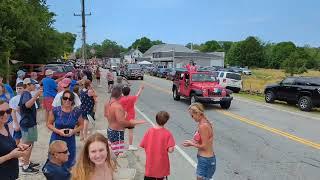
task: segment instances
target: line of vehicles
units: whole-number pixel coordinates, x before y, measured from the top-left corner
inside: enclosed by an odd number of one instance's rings
[[[167,79],[172,81],[172,91],[173,99],[177,101],[182,97],[188,99],[190,103],[199,102],[214,104],[219,104],[224,109],[228,109],[230,106],[233,98],[231,93],[238,93],[242,88],[242,74],[250,73],[245,71],[240,72],[240,68],[227,69],[212,67],[201,67],[195,72],[190,72],[183,68],[167,68],[166,66],[146,67],[142,67],[137,64],[127,64],[113,69],[117,71],[117,74],[125,77],[128,79],[144,79],[144,73],[146,72],[153,76]],[[320,107],[320,77],[288,77],[276,84],[267,85],[264,92],[265,96],[265,101],[268,103],[272,103],[275,101],[283,101],[290,105],[296,105],[303,111],[310,111],[314,108]],[[72,63],[50,63],[46,64],[24,64],[21,69],[25,71],[28,78],[31,72],[36,72],[38,76],[38,80],[40,80],[45,76],[45,72],[48,68],[54,71],[53,79],[56,79],[62,77],[67,73],[76,71]]]
[[[221,86],[234,92],[235,93],[239,93],[242,88],[242,80],[241,73],[237,72],[232,71],[234,70],[215,67],[202,67],[198,69],[198,71],[207,72],[208,72],[216,76],[217,81]],[[169,80],[173,80],[177,70],[181,70],[181,68],[167,68],[164,66],[157,66],[149,71],[150,75],[162,78],[165,78]]]
[[[230,107],[232,99],[232,93],[238,93],[242,87],[241,73],[244,74],[249,72],[244,71],[240,72],[235,70],[225,69],[218,69],[214,67],[209,67],[199,68],[197,72],[189,72],[185,69],[181,68],[167,68],[159,65],[158,67],[154,68],[149,71],[150,74],[161,78],[165,78],[173,81],[172,89],[173,99],[178,101],[182,97],[188,99],[190,103],[197,102],[201,102],[213,104],[219,104],[223,109],[227,109]],[[310,111],[314,108],[320,107],[320,77],[287,77],[279,83],[271,85],[267,85],[264,92],[265,96],[265,101],[268,103],[272,103],[275,101],[283,101],[290,105],[298,106],[303,111]]]

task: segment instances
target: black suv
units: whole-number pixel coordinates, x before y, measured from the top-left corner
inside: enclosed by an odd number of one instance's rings
[[[299,108],[303,111],[310,111],[314,107],[320,107],[320,78],[314,77],[288,77],[280,82],[279,84],[272,85],[268,85],[265,89],[264,94],[265,92],[265,100],[267,103],[271,103],[275,100],[285,101],[289,104],[293,104],[294,105],[298,104]]]

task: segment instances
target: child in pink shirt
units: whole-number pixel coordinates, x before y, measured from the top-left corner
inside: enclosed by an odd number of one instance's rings
[[[128,121],[133,120],[136,118],[135,111],[135,105],[137,101],[139,96],[141,95],[142,91],[145,88],[142,85],[135,96],[129,96],[130,92],[130,88],[128,87],[124,87],[122,90],[123,95],[119,100],[119,102],[122,106],[126,112],[127,114],[126,118]],[[133,146],[133,129],[129,129],[129,150],[137,150],[137,148]]]
[[[170,131],[163,127],[170,117],[168,113],[169,112],[161,111],[157,113],[156,118],[157,126],[149,129],[144,136],[139,146],[145,149],[146,156],[145,175],[144,180],[163,180],[170,175],[170,165],[168,153],[172,153],[174,151],[175,141]]]

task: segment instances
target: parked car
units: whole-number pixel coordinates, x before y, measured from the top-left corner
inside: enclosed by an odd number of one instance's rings
[[[156,76],[161,78],[165,78],[166,77],[169,72],[170,74],[170,69],[168,68],[159,68],[157,72],[157,75]]]
[[[252,74],[251,70],[250,70],[247,68],[241,68],[242,72],[242,74],[247,75],[251,75]]]
[[[264,91],[265,95],[265,101],[268,103],[272,103],[276,100],[288,102],[286,103],[291,104],[295,105],[298,104],[298,107],[303,111],[311,111],[312,108],[316,107],[320,107],[320,77],[288,77],[281,81],[280,83],[266,86]]]
[[[140,78],[142,81],[144,78],[144,72],[140,66],[141,65],[135,64],[127,64],[126,66],[125,64],[124,76],[128,79],[133,79],[131,78],[138,79]]]
[[[170,70],[168,74],[167,72],[166,79],[167,79],[172,81],[174,78],[177,68],[170,68]]]
[[[190,72],[185,69],[180,69],[176,71],[172,87],[173,99],[177,101],[182,97],[189,99],[190,104],[195,102],[199,102],[215,104],[220,104],[221,108],[226,109],[230,107],[233,98],[231,95],[232,91],[228,90],[220,85],[219,84],[215,76],[208,72]]]
[[[242,83],[241,74],[233,72],[223,71],[218,71],[218,74],[219,84],[224,87],[228,89],[234,91],[232,92],[238,93],[242,88]]]
[[[40,81],[45,77],[45,71],[48,69],[54,70],[53,79],[57,79],[62,77],[66,75],[69,72],[75,72],[75,68],[72,65],[60,63],[57,64],[51,63],[48,64],[24,64],[20,69],[26,72],[26,77],[30,77],[31,72],[36,72],[37,74],[37,80]]]
[[[26,77],[30,77],[31,72],[36,72],[37,74],[37,81],[43,80],[41,79],[45,76],[44,72],[44,68],[45,64],[23,64],[21,68],[20,69],[24,71],[25,73],[26,71]]]

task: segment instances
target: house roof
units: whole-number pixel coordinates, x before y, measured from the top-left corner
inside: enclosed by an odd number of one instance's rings
[[[153,46],[144,53],[144,58],[145,56],[149,56],[151,55],[155,52],[167,52],[171,51],[182,52],[193,52],[192,50],[182,45],[174,44],[162,44],[158,45],[155,45]]]
[[[137,50],[137,51],[141,53],[139,50],[140,49],[131,49],[127,52],[120,55],[129,55],[133,53],[133,52]]]

